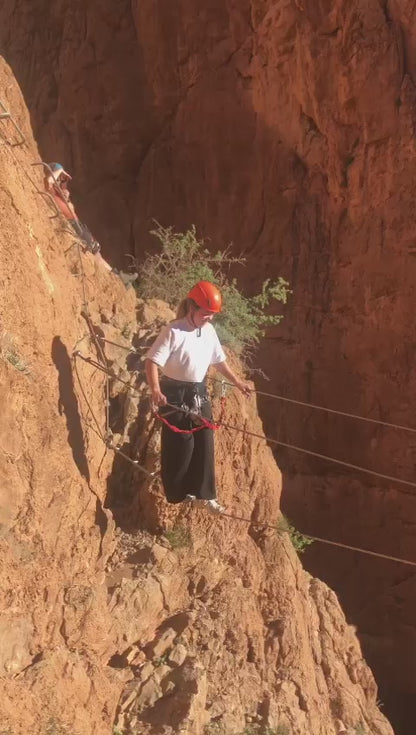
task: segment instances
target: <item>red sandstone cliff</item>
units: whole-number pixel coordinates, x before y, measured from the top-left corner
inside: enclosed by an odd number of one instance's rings
[[[70,358],[75,347],[93,355],[95,349],[84,317],[86,297],[94,327],[105,338],[128,345],[131,336],[141,339],[150,334],[157,314],[163,319],[163,304],[137,304],[133,291],[126,291],[114,274],[104,272],[90,254],[78,255],[77,245],[35,190],[42,174],[30,164],[40,162],[24,105],[9,68],[1,61],[0,78],[3,99],[27,137],[24,147],[10,147],[14,132],[9,122],[1,121],[0,210],[1,356],[0,363],[2,419],[0,431],[1,597],[0,646],[1,698],[0,729],[14,734],[109,735],[116,729],[124,733],[238,733],[258,725],[294,735],[333,735],[363,731],[377,735],[390,735],[392,730],[377,708],[375,682],[361,655],[353,629],[347,625],[333,591],[303,571],[288,539],[251,525],[166,507],[157,480],[150,484],[107,451],[97,433],[105,426],[103,374],[78,361],[79,383]],[[265,442],[222,433],[216,446],[221,494],[230,509],[254,522],[274,523],[279,516],[280,475]],[[152,467],[157,455],[157,434],[150,430],[145,404],[136,402],[115,382],[111,386],[111,424],[122,442],[137,441],[141,461]],[[230,421],[245,421],[261,432],[256,406],[232,396],[227,409]],[[105,354],[115,370],[127,377],[124,350],[109,346]],[[180,545],[168,529],[185,534]],[[125,530],[117,529],[112,514]]]
[[[72,4],[17,0],[4,0],[0,9],[0,38],[7,57],[22,84],[42,151],[62,159],[77,175],[81,204],[115,260],[129,248],[142,253],[150,218],[183,227],[193,222],[214,244],[232,241],[252,255],[249,274],[259,280],[272,273],[286,275],[295,292],[282,326],[265,341],[260,363],[272,379],[268,387],[291,396],[411,425],[416,387],[413,371],[415,254],[415,92],[416,56],[413,0],[219,0],[198,6],[189,0],[173,3],[121,0],[109,10],[96,0]],[[383,696],[402,733],[414,733],[415,642],[414,625],[415,578],[407,568],[316,548],[310,552],[312,567],[338,588],[359,631],[382,686]],[[299,526],[312,533],[414,559],[414,496],[389,483],[376,482],[321,464],[278,453],[286,477],[284,503]],[[267,403],[259,405],[269,433],[300,445],[390,474],[412,478],[414,441],[410,437]]]

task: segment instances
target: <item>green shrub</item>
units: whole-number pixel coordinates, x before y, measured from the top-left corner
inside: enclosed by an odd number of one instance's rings
[[[286,533],[288,534],[293,546],[298,554],[303,553],[308,546],[313,543],[313,539],[300,533],[290,522],[284,515],[282,515],[277,525],[276,529],[279,534]]]
[[[54,717],[51,717],[47,723],[45,735],[75,735],[68,728],[65,724],[58,720]]]
[[[223,312],[216,317],[216,327],[221,341],[229,346],[239,354],[254,346],[264,334],[265,327],[279,323],[283,316],[265,314],[265,310],[274,300],[285,304],[290,292],[288,282],[280,276],[274,283],[268,278],[263,284],[261,292],[253,297],[245,297],[238,288],[236,279],[229,279],[224,271],[232,265],[245,262],[243,257],[231,257],[229,250],[212,253],[205,248],[203,242],[197,239],[194,225],[186,233],[176,233],[171,227],[167,228],[158,225],[152,233],[161,243],[161,252],[147,256],[139,270],[137,285],[140,296],[144,298],[158,298],[167,301],[172,308],[176,307],[179,301],[198,280],[206,280],[214,282],[222,291],[224,305]]]
[[[264,727],[258,724],[251,724],[246,726],[240,735],[291,735],[290,729],[286,724],[281,724],[274,728]],[[218,722],[214,722],[207,724],[204,730],[204,735],[228,735],[224,729],[223,725]]]
[[[173,549],[177,549],[187,547],[189,547],[191,543],[190,535],[187,529],[182,526],[177,526],[167,531],[164,534]]]

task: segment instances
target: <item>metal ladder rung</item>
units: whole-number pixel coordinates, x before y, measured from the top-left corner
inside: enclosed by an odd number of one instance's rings
[[[4,120],[8,119],[12,124],[16,130],[19,134],[21,139],[13,143],[7,140],[5,142],[12,147],[18,146],[23,144],[26,140],[24,135],[20,128],[14,119],[12,115],[6,108],[4,104],[0,100],[0,120]]]

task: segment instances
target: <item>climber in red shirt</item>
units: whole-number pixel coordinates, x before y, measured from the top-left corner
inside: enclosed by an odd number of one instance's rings
[[[75,211],[74,205],[71,201],[68,186],[71,177],[59,163],[50,163],[47,168],[47,173],[45,177],[45,189],[52,197],[56,205],[59,210],[69,222],[75,232],[85,245],[86,249],[95,254],[100,251],[100,244],[94,239],[87,226],[81,223]],[[103,261],[108,270],[112,270],[110,265]]]
[[[105,269],[118,275],[124,284],[127,286],[133,283],[137,279],[138,273],[127,273],[113,268],[105,261],[100,252],[100,245],[95,239],[85,224],[80,221],[77,215],[73,204],[71,200],[68,185],[72,178],[63,167],[60,163],[52,162],[45,167],[47,171],[44,182],[46,191],[51,195],[58,209],[68,221],[76,234],[81,240],[87,250],[96,256]]]

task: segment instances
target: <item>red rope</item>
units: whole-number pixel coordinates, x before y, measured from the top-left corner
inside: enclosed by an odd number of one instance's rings
[[[186,434],[193,434],[204,429],[218,430],[221,426],[223,418],[225,407],[225,399],[223,396],[221,399],[221,409],[219,421],[216,424],[203,417],[198,414],[198,421],[201,421],[201,425],[188,430],[179,428],[171,423],[158,412],[155,412],[155,417],[159,419],[169,428],[175,433]],[[172,408],[178,408],[170,404],[165,404]]]

